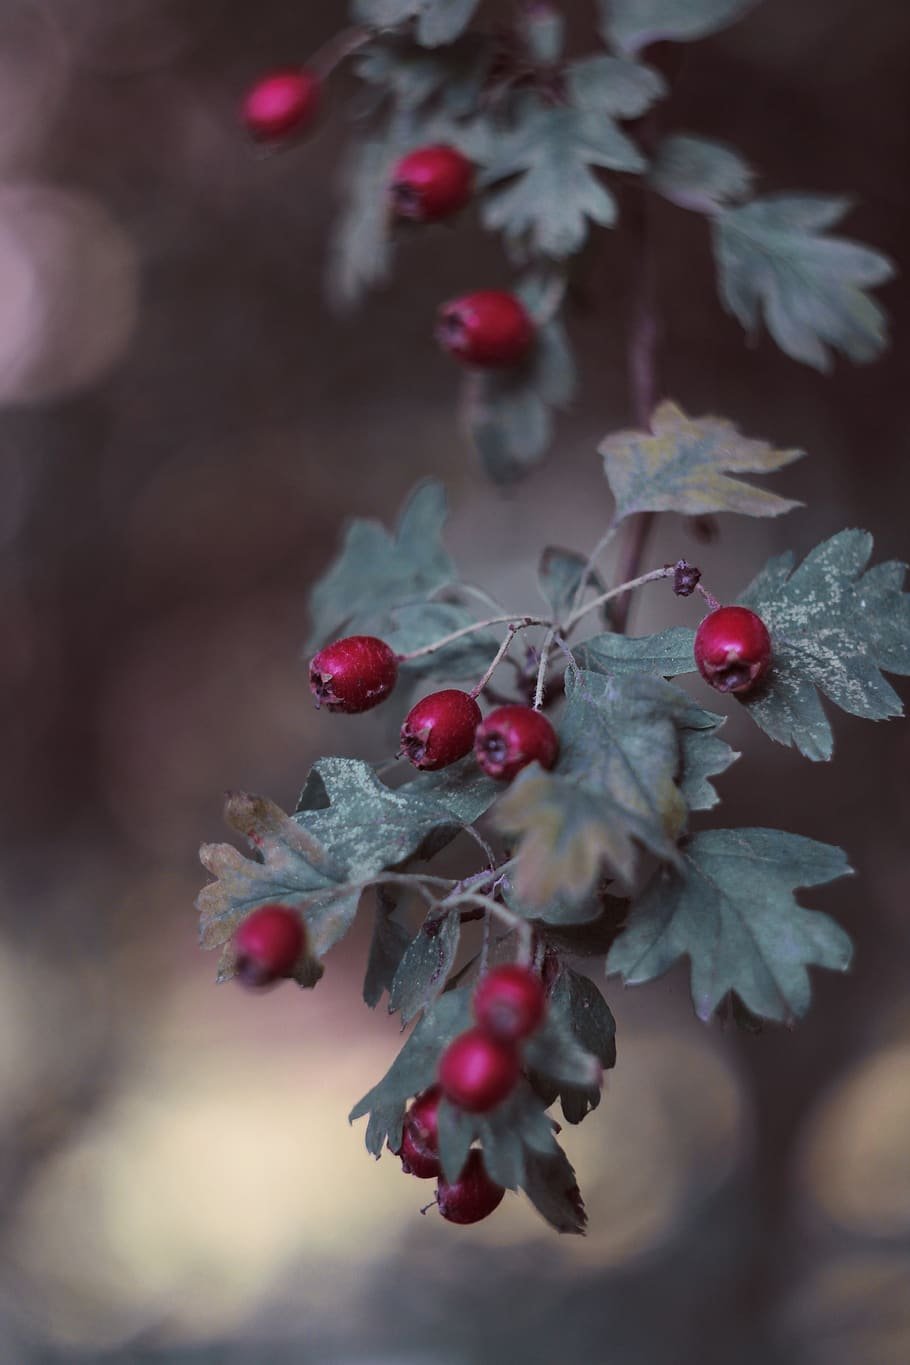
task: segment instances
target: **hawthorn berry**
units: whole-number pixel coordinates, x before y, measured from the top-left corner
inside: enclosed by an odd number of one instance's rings
[[[518,1081],[521,1072],[519,1056],[513,1047],[491,1036],[481,1028],[474,1028],[455,1038],[445,1050],[439,1063],[438,1079],[442,1092],[452,1103],[469,1112],[484,1113],[494,1108],[511,1092]]]
[[[470,1152],[468,1160],[457,1181],[450,1183],[441,1178],[437,1184],[436,1200],[440,1214],[448,1221],[456,1224],[465,1225],[476,1223],[490,1215],[501,1204],[505,1190],[491,1180],[484,1165],[481,1153],[477,1148]]]
[[[475,699],[466,692],[456,689],[444,689],[422,699],[411,709],[402,726],[400,734],[401,750],[415,767],[425,770],[436,770],[447,766],[466,755],[473,748],[475,733],[482,719],[481,711]]]
[[[317,706],[325,705],[329,711],[351,714],[364,712],[381,703],[392,691],[397,680],[398,666],[396,655],[383,640],[373,636],[355,635],[330,643],[315,655],[309,666],[309,681]]]
[[[475,292],[442,305],[438,313],[436,337],[440,345],[458,360],[466,364],[483,368],[514,367],[526,357],[535,340],[535,324],[521,301],[514,295],[505,291],[488,290]]]
[[[743,694],[754,688],[766,674],[771,663],[772,651],[771,639],[764,623],[755,612],[740,606],[723,606],[711,612],[701,623],[696,633],[694,647],[696,665],[703,678],[717,691]]]
[[[539,762],[544,769],[551,769],[556,761],[559,749],[558,738],[549,720],[538,710],[518,704],[507,704],[492,711],[477,729],[475,737],[475,752],[479,765],[489,777],[509,782],[525,767],[533,761]]]
[[[245,985],[252,987],[263,987],[290,976],[304,951],[306,936],[304,925],[298,913],[286,906],[274,904],[260,907],[247,917],[236,931],[233,941],[235,953],[235,975]]]
[[[272,70],[260,77],[247,91],[242,104],[242,118],[248,132],[256,141],[280,143],[293,133],[302,131],[311,124],[317,112],[321,96],[321,80],[315,72],[303,67],[290,67]]]
[[[514,1043],[530,1036],[542,1023],[546,1010],[546,995],[541,978],[528,968],[517,964],[507,964],[489,971],[480,981],[474,993],[473,1010],[476,1021],[485,1032],[503,1042]]]
[[[403,1127],[401,1144],[395,1153],[400,1157],[404,1173],[420,1178],[435,1178],[440,1175],[441,1167],[438,1155],[438,1109],[441,1096],[440,1087],[434,1086],[417,1097],[406,1113]]]
[[[403,157],[393,169],[390,184],[390,193],[393,209],[398,217],[421,222],[436,221],[454,214],[466,204],[471,195],[473,184],[473,167],[470,161],[454,147],[442,144],[421,147]]]

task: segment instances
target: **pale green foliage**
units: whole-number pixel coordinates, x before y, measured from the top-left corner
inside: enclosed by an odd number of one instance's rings
[[[660,404],[651,417],[651,432],[621,431],[605,438],[599,448],[604,461],[606,475],[615,499],[617,519],[642,511],[672,511],[692,515],[729,511],[755,516],[776,516],[800,504],[729,476],[729,471],[740,473],[770,473],[786,466],[803,456],[799,450],[776,450],[767,442],[745,438],[728,420],[712,417],[689,419],[677,404],[667,401]]]
[[[754,173],[738,153],[725,145],[708,139],[690,135],[675,134],[662,139],[658,145],[648,173],[648,183],[662,196],[681,207],[706,213],[711,213],[746,197],[751,189]]]
[[[353,0],[353,16],[357,21],[380,28],[396,26],[410,19],[417,19],[417,38],[420,43],[430,47],[451,42],[461,34],[471,20],[480,0]]]
[[[844,238],[827,235],[826,230],[840,221],[850,205],[846,199],[784,193],[765,197],[715,216],[713,228],[721,296],[726,307],[751,334],[757,331],[762,317],[774,341],[791,357],[823,371],[831,368],[830,348],[841,351],[856,363],[875,360],[888,342],[884,309],[864,291],[889,280],[894,266],[882,253]]]
[[[633,54],[652,43],[662,40],[689,41],[704,37],[733,23],[757,4],[759,0],[598,0],[601,13],[601,27],[606,40],[621,50]]]
[[[847,934],[826,915],[801,909],[793,895],[795,888],[824,884],[851,871],[840,849],[788,833],[769,829],[707,830],[685,843],[680,866],[660,869],[631,908],[628,925],[607,956],[607,973],[619,973],[629,985],[647,981],[662,974],[682,956],[690,958],[692,995],[698,1016],[707,1020],[727,993],[734,990],[748,1009],[758,1016],[782,1022],[805,1014],[811,998],[807,966],[816,965],[842,971],[850,965],[851,947]]]
[[[695,670],[693,647],[695,632],[688,627],[674,626],[652,635],[639,637],[607,633],[593,637],[576,647],[573,652],[580,666],[586,669],[612,675],[648,673],[669,679]]]

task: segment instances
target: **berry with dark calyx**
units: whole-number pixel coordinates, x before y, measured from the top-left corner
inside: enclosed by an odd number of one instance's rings
[[[503,1042],[514,1043],[530,1036],[542,1024],[546,1011],[546,994],[540,977],[529,968],[516,964],[508,964],[490,970],[480,981],[473,995],[473,1012],[478,1025],[487,1033]]]
[[[305,928],[299,913],[286,906],[275,904],[261,907],[248,916],[236,931],[233,941],[235,956],[235,976],[247,987],[261,987],[270,985],[281,979],[291,976],[304,951],[306,940]]]
[[[484,1113],[494,1108],[511,1093],[519,1079],[521,1071],[519,1056],[513,1047],[492,1037],[480,1027],[463,1033],[452,1041],[443,1054],[439,1065],[438,1078],[441,1089],[446,1098],[463,1110],[474,1113]]]
[[[444,304],[439,310],[435,336],[442,347],[462,363],[483,368],[515,367],[528,355],[535,338],[535,324],[521,301],[514,295],[505,291],[490,290],[476,292]]]
[[[475,1149],[470,1152],[468,1160],[457,1181],[450,1183],[441,1178],[438,1182],[436,1200],[441,1216],[454,1224],[466,1225],[476,1223],[490,1215],[501,1204],[505,1190],[491,1180],[484,1166],[481,1152]]]
[[[416,768],[424,770],[437,770],[447,766],[468,754],[473,749],[475,733],[482,719],[481,711],[475,699],[466,692],[456,689],[444,689],[422,699],[411,709],[402,726],[400,735],[401,751]]]
[[[723,606],[711,612],[701,623],[696,633],[694,647],[696,665],[703,678],[717,691],[743,694],[753,689],[767,673],[772,660],[772,644],[767,628],[757,613],[740,606]]]
[[[318,707],[324,705],[329,711],[353,714],[364,712],[379,704],[391,693],[397,680],[398,666],[396,655],[383,640],[372,636],[354,635],[333,642],[318,652],[311,661],[309,669],[309,683]]]
[[[454,147],[444,144],[435,144],[419,148],[405,156],[394,167],[390,182],[390,197],[395,214],[400,218],[421,222],[437,221],[455,213],[465,205],[471,196],[474,176],[472,163]]]
[[[510,781],[527,765],[537,760],[544,769],[552,769],[558,756],[559,744],[557,736],[550,722],[540,711],[518,704],[507,704],[492,711],[478,728],[475,737],[475,752],[479,765],[487,775],[497,780]]]
[[[300,67],[274,69],[260,77],[247,91],[242,104],[242,118],[248,132],[256,141],[276,143],[284,141],[292,134],[303,131],[311,124],[317,112],[321,95],[321,81],[316,72]]]
[[[437,1085],[417,1096],[405,1115],[401,1145],[395,1153],[400,1157],[404,1173],[420,1178],[436,1178],[442,1172],[438,1154],[438,1108],[442,1093]]]

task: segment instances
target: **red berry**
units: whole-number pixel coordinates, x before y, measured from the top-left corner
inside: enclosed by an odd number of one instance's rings
[[[514,1043],[531,1035],[542,1023],[546,1010],[546,995],[542,981],[533,971],[517,964],[509,964],[494,969],[481,979],[474,993],[473,1009],[478,1025],[493,1037],[505,1042]]]
[[[521,301],[509,292],[489,290],[476,292],[445,304],[439,309],[436,336],[441,346],[457,359],[467,364],[485,368],[516,366],[529,352],[536,336],[534,323]]]
[[[377,637],[354,635],[331,643],[316,654],[310,663],[309,681],[317,706],[325,705],[329,711],[351,714],[364,712],[381,703],[392,691],[397,680],[398,666],[396,655],[386,643]]]
[[[450,216],[462,208],[471,196],[473,181],[472,163],[454,147],[438,144],[419,148],[402,158],[393,169],[390,184],[390,192],[393,208],[398,217],[424,222],[437,220]]]
[[[484,1113],[494,1108],[512,1091],[520,1076],[520,1060],[514,1048],[492,1037],[482,1029],[476,1028],[459,1035],[445,1050],[439,1064],[439,1082],[443,1093],[452,1103],[469,1112]]]
[[[436,1199],[440,1214],[449,1222],[464,1225],[478,1222],[490,1215],[501,1204],[505,1189],[493,1183],[486,1171],[480,1150],[475,1149],[470,1152],[468,1160],[457,1181],[450,1183],[440,1178],[437,1188]]]
[[[739,606],[724,606],[710,613],[701,623],[696,633],[694,645],[695,660],[700,673],[711,686],[720,692],[744,693],[754,688],[766,674],[771,663],[772,647],[768,630],[760,617],[749,609]]]
[[[557,761],[559,742],[551,723],[541,712],[520,704],[508,704],[492,711],[478,728],[475,737],[475,751],[479,765],[488,776],[499,780],[510,781],[527,765],[536,760],[544,769],[551,769]]]
[[[445,689],[425,697],[412,708],[402,726],[400,736],[401,750],[415,767],[425,770],[435,770],[445,767],[466,755],[473,748],[475,733],[482,717],[477,701],[467,693],[457,689]]]
[[[442,1093],[437,1085],[416,1098],[405,1115],[401,1145],[395,1154],[400,1156],[404,1173],[413,1175],[419,1178],[434,1178],[440,1175],[441,1167],[438,1155],[438,1108]]]
[[[242,117],[249,134],[258,141],[275,142],[281,141],[311,124],[316,114],[321,96],[321,80],[315,73],[305,68],[283,68],[271,71],[261,77],[247,91],[242,104]]]
[[[288,907],[276,904],[264,906],[254,911],[239,927],[234,936],[233,943],[235,954],[235,975],[243,984],[253,987],[266,986],[291,975],[304,950],[306,937],[304,925],[298,913]]]

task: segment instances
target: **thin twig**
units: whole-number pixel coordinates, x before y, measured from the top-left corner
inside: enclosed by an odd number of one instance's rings
[[[496,625],[513,624],[516,632],[532,626],[543,626],[550,627],[552,623],[548,620],[526,616],[517,618],[514,614],[499,616],[480,621],[454,631],[427,645],[406,653],[400,653],[395,656],[399,662],[408,662],[432,653],[472,633]]]
[[[588,556],[571,603],[571,611],[576,610],[580,605],[599,558],[614,537],[620,525],[613,521],[608,527]]]
[[[533,706],[534,710],[540,710],[543,705],[547,669],[549,658],[549,652],[556,632],[555,627],[551,627],[544,638],[541,648]]]
[[[499,664],[505,657],[512,643],[519,628],[512,623],[509,629],[490,665],[479,682],[468,694],[473,698],[477,698],[487,685]]]
[[[584,615],[609,601],[630,593],[635,589],[648,583],[663,580],[673,575],[673,566],[664,566],[622,583],[600,595],[596,598],[578,608],[568,619],[566,623],[566,630],[570,629]]]
[[[329,75],[345,60],[368,43],[374,35],[370,29],[358,26],[353,26],[339,32],[331,38],[311,56],[307,63],[308,67],[317,71],[323,80]]]

